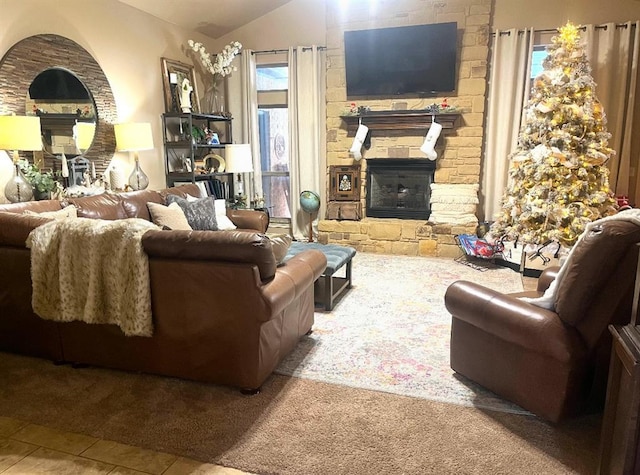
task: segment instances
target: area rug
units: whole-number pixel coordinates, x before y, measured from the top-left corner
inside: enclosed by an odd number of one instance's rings
[[[449,365],[449,352],[451,317],[444,305],[444,295],[448,286],[456,280],[468,280],[504,292],[523,291],[521,275],[508,268],[495,267],[481,271],[450,259],[383,255],[359,252],[353,259],[353,287],[330,312],[317,311],[312,334],[303,338],[294,351],[277,369],[277,373],[335,384],[487,409],[524,414],[529,414],[519,407],[504,400],[452,371]]]

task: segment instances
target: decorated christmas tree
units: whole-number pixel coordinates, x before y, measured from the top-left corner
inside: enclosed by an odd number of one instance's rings
[[[502,208],[491,228],[491,234],[497,238],[504,236],[511,240],[534,244],[541,244],[551,240],[569,246],[574,244],[589,222],[616,212],[615,200],[609,188],[609,172],[605,164],[614,152],[607,146],[610,135],[607,131],[605,113],[595,94],[595,85],[577,27],[570,23],[559,29],[559,34],[553,38],[543,65],[544,70],[534,81],[530,98],[526,106],[524,121],[520,131],[516,150],[509,157],[511,161],[508,186],[502,200]]]

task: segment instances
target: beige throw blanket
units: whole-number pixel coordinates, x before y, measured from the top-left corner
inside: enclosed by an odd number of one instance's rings
[[[117,324],[127,336],[151,336],[153,331],[151,309],[148,259],[142,248],[141,236],[150,229],[159,229],[153,223],[137,218],[108,221],[95,219],[80,218],[49,222],[31,231],[26,244],[31,250],[32,305],[36,314],[45,319],[65,322],[79,320],[89,323]]]

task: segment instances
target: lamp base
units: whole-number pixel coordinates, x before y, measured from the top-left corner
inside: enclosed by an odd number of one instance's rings
[[[139,190],[143,190],[147,188],[149,184],[149,180],[146,174],[141,169],[139,164],[139,160],[136,160],[134,169],[129,177],[128,182],[130,187],[135,191]]]
[[[10,178],[5,187],[4,192],[6,198],[13,203],[31,201],[33,198],[33,189],[24,176],[18,163],[14,163],[14,176]]]

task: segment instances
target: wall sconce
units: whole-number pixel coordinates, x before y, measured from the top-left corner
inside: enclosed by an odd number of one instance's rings
[[[225,146],[225,151],[226,171],[235,174],[248,173],[253,172],[253,164],[251,148],[250,144],[231,144]],[[241,175],[238,175],[237,194],[241,198],[244,194],[243,184]]]
[[[130,176],[128,181],[130,186],[133,190],[142,190],[147,188],[149,184],[149,180],[146,174],[141,170],[139,162],[138,151],[154,149],[151,127],[150,123],[123,123],[121,124],[115,124],[114,128],[117,146],[115,151],[121,151],[134,152],[134,156],[135,164],[134,169]]]
[[[33,197],[33,189],[22,173],[19,164],[19,151],[33,151],[42,150],[42,144],[40,118],[36,116],[0,116],[0,149],[9,151],[13,149],[13,155],[14,175],[7,183],[4,190],[4,193],[7,199],[12,202],[21,202],[30,201]]]

